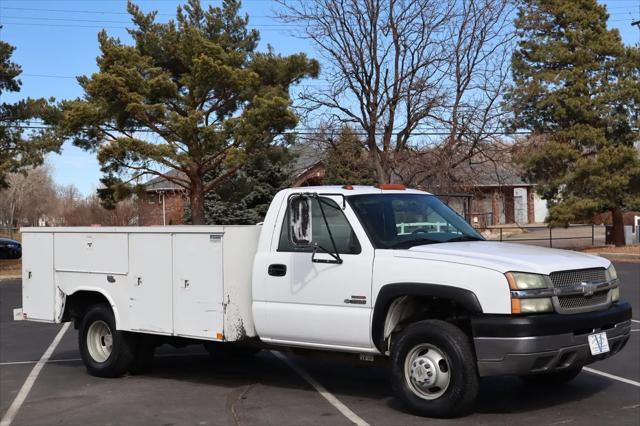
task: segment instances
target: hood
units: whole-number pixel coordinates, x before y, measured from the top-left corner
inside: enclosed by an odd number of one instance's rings
[[[394,255],[399,257],[420,258],[464,264],[496,270],[502,273],[513,271],[549,274],[554,271],[591,268],[607,268],[611,262],[604,258],[568,250],[553,249],[531,245],[488,241],[473,241],[471,242],[460,242],[444,243],[416,246],[406,250],[395,250]]]

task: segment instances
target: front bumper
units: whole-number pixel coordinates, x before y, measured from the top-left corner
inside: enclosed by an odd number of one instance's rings
[[[511,374],[522,375],[549,372],[575,368],[612,356],[623,348],[629,339],[631,324],[631,306],[625,302],[619,302],[605,310],[571,315],[547,314],[521,316],[503,315],[483,315],[472,318],[472,326],[479,376],[507,375]],[[587,335],[602,331],[606,331],[610,349],[608,353],[592,356],[590,351]]]

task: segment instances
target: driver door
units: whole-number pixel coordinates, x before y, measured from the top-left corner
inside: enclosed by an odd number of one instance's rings
[[[312,262],[312,248],[299,249],[290,244],[287,212],[280,213],[278,238],[273,239],[264,291],[264,301],[254,302],[254,313],[259,324],[261,338],[268,341],[318,347],[329,346],[365,350],[373,347],[370,336],[371,294],[372,269],[374,252],[356,218],[348,206],[343,210],[342,200],[336,201],[328,197],[312,198],[312,229],[313,241],[329,251],[334,251],[327,227],[331,230],[342,264]],[[332,261],[333,257],[319,249],[314,257],[319,260]],[[326,219],[326,224],[321,213],[323,209]]]

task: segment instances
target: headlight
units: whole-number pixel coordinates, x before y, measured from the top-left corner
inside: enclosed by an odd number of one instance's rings
[[[617,273],[615,268],[613,264],[610,264],[605,273],[605,274],[607,281],[617,280]]]
[[[552,286],[549,277],[545,275],[519,272],[509,272],[505,274],[511,291],[511,308],[512,314],[526,314],[550,312],[554,311],[552,300],[548,293],[552,291]]]
[[[611,289],[611,298],[612,302],[617,302],[620,298],[620,294],[619,287],[618,287]]]
[[[512,290],[524,290],[533,289],[548,288],[548,277],[544,275],[527,273],[515,272],[507,272],[506,275],[509,285]]]
[[[531,298],[527,299],[512,299],[512,314],[525,314],[534,313],[553,312],[553,306],[551,298]]]

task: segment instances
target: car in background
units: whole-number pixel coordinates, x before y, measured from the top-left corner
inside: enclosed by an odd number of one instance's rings
[[[6,238],[0,238],[0,259],[20,259],[22,255],[22,247],[20,243],[14,240]]]

